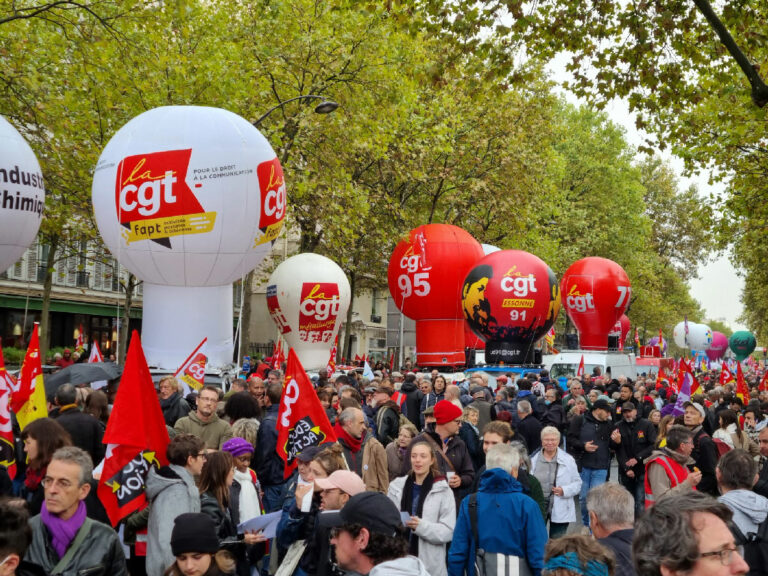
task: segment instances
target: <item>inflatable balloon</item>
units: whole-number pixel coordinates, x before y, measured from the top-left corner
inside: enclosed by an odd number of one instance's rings
[[[580,349],[606,350],[608,345],[608,334],[629,305],[631,294],[631,286],[628,276],[621,266],[608,259],[596,257],[588,257],[573,263],[564,274],[561,283],[561,296],[564,308],[579,332]]]
[[[728,338],[722,332],[714,331],[710,347],[706,351],[707,356],[710,360],[715,361],[720,359],[724,356],[725,352],[728,347]]]
[[[486,361],[491,364],[522,364],[532,362],[533,344],[545,334],[554,323],[560,308],[560,298],[558,282],[553,272],[541,259],[524,251],[504,250],[485,256],[471,270],[464,281],[462,289],[462,305],[465,319],[474,332],[486,341]]]
[[[270,314],[283,338],[296,352],[303,367],[307,370],[325,368],[337,333],[349,307],[351,294],[350,285],[342,269],[333,261],[317,254],[305,253],[288,258],[277,267],[270,277],[267,288],[267,304]]]
[[[417,362],[418,366],[461,365],[465,362],[464,317],[461,304],[461,287],[467,273],[483,255],[482,247],[470,234],[458,227],[446,224],[427,224],[414,229],[409,233],[409,238],[398,243],[393,252],[388,266],[388,285],[395,304],[406,316],[416,320],[416,340]]]
[[[19,259],[33,242],[40,227],[45,201],[45,192],[44,181],[38,161],[30,146],[18,131],[4,118],[0,115],[0,201],[0,272],[5,271]]]
[[[659,344],[659,337],[657,336],[653,336],[655,337],[650,338],[647,345],[650,346],[658,346]],[[665,355],[668,347],[668,342],[667,338],[664,338],[661,353]]]
[[[689,331],[688,338],[689,346],[693,349],[704,351],[708,349],[712,342],[713,335],[711,329],[707,325],[695,323],[689,323]]]
[[[286,207],[286,188],[281,165],[269,143],[250,122],[224,109],[190,106],[170,106],[150,110],[129,121],[108,142],[95,169],[92,190],[93,207],[99,230],[113,257],[144,282],[144,307],[142,340],[149,364],[174,370],[204,337],[208,337],[207,352],[211,366],[221,366],[232,362],[232,282],[245,276],[268,254],[283,225]]]
[[[684,321],[678,323],[673,329],[673,339],[676,345],[680,348],[689,348],[690,344],[688,341],[688,336],[686,332],[686,324]],[[694,323],[688,322],[688,328],[690,331],[690,326]]]
[[[738,361],[741,362],[753,352],[756,346],[756,338],[750,331],[737,331],[729,338],[729,346]]]
[[[497,247],[492,245],[486,244],[481,244],[482,247],[484,255],[487,255],[496,252],[501,250]]]
[[[631,324],[629,318],[624,314],[616,321],[608,336],[617,337],[623,348],[630,330]]]

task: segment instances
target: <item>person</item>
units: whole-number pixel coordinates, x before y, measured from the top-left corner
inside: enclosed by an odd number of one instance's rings
[[[592,404],[591,410],[583,415],[574,417],[570,424],[567,439],[568,450],[572,454],[579,465],[582,482],[581,491],[579,499],[583,524],[588,527],[589,521],[586,497],[590,489],[605,482],[610,464],[610,446],[613,433],[614,438],[618,438],[618,431],[612,433],[613,426],[610,421],[610,406],[607,401],[600,399]]]
[[[753,488],[756,493],[766,497],[768,497],[768,427],[765,427],[759,432],[758,439],[760,454],[758,477]]]
[[[403,467],[403,458],[414,437],[418,434],[418,430],[413,425],[403,424],[400,428],[398,438],[387,446],[385,450],[387,458],[388,475],[390,482],[401,475],[401,471]]]
[[[541,434],[542,426],[540,422],[534,414],[531,402],[527,400],[521,400],[517,402],[517,414],[520,420],[517,426],[517,433],[523,440],[529,452],[533,453],[541,447]]]
[[[97,419],[103,432],[106,428],[106,425],[108,421],[110,411],[107,394],[101,390],[94,390],[86,399],[83,412],[92,416]]]
[[[44,498],[44,490],[42,481],[45,476],[48,465],[57,449],[72,445],[71,439],[68,432],[57,422],[49,418],[40,418],[29,423],[21,433],[24,451],[27,457],[27,463],[26,474],[20,496],[26,501],[29,513],[33,516],[40,513]]]
[[[256,444],[256,466],[255,470],[260,481],[264,492],[263,501],[266,513],[273,512],[280,509],[282,502],[282,494],[285,483],[284,474],[284,462],[278,454],[277,447],[278,434],[277,429],[277,420],[280,401],[283,390],[282,383],[270,383],[267,388],[265,399],[266,410],[258,432]]]
[[[30,519],[29,524],[32,531],[32,540],[24,559],[38,565],[47,573],[55,572],[63,576],[79,576],[85,574],[108,574],[118,576],[127,576],[126,558],[117,534],[110,526],[93,520],[86,515],[86,506],[84,501],[91,489],[93,464],[89,455],[79,447],[67,446],[55,451],[47,467],[43,483],[45,491],[45,501],[39,514]]]
[[[717,483],[715,475],[715,470],[718,459],[717,449],[711,437],[707,434],[702,425],[706,417],[706,410],[701,404],[689,401],[684,404],[684,423],[693,433],[693,450],[691,455],[702,474],[702,478],[696,489],[717,497]]]
[[[447,382],[444,376],[438,375],[430,385],[426,385],[422,389],[422,400],[420,408],[420,413],[423,414],[425,410],[430,407],[434,407],[437,403],[445,399],[445,391],[447,386]],[[430,381],[426,379],[423,381],[427,383]]]
[[[396,439],[399,431],[400,411],[399,407],[391,398],[394,390],[388,386],[384,385],[379,385],[373,393],[373,406],[375,410],[376,437],[381,445],[387,445]]]
[[[174,429],[181,434],[193,434],[199,437],[205,442],[208,449],[213,450],[219,450],[226,441],[233,437],[232,428],[228,423],[220,419],[216,413],[217,404],[219,399],[219,391],[216,387],[208,385],[202,388],[199,393],[196,410],[177,420]]]
[[[85,450],[90,455],[93,462],[101,462],[104,455],[104,448],[102,441],[104,430],[96,418],[81,411],[78,405],[76,388],[71,384],[63,384],[56,390],[55,401],[59,409],[56,420],[69,434],[73,445]]]
[[[331,542],[334,548],[339,567],[349,572],[371,576],[430,576],[420,559],[408,554],[409,545],[404,535],[404,530],[397,507],[385,495],[378,492],[363,492],[352,497],[339,512],[326,513],[321,516],[319,525],[333,528]]]
[[[359,475],[363,479],[367,490],[386,492],[389,484],[389,475],[387,465],[387,455],[383,445],[367,430],[364,414],[360,408],[346,408],[340,414],[334,428],[338,442],[342,447],[348,468]]]
[[[575,406],[577,399],[583,398],[588,407],[588,401],[584,395],[584,390],[581,382],[578,378],[573,378],[568,382],[569,394],[563,397],[562,404],[566,412],[568,412]]]
[[[478,429],[482,429],[492,420],[492,403],[486,399],[486,393],[489,391],[487,387],[475,385],[470,389],[470,393],[472,400],[470,405],[476,409],[478,413],[478,420],[475,425]]]
[[[248,380],[248,392],[257,402],[262,409],[266,407],[266,389],[263,379],[253,373]]]
[[[451,541],[456,520],[456,506],[452,491],[437,467],[437,457],[431,444],[422,440],[411,447],[411,470],[409,474],[396,479],[389,485],[388,496],[401,512],[409,514],[410,518],[405,525],[409,532],[409,552],[420,559],[431,576],[445,576],[447,573],[445,561],[447,543]]]
[[[164,576],[222,576],[224,572],[217,560],[216,554],[219,550],[219,543],[214,522],[208,515],[201,513],[184,513],[175,518],[170,543],[171,550],[175,559],[172,565],[165,571]]]
[[[561,576],[613,576],[615,572],[615,561],[611,551],[601,544],[588,536],[580,534],[572,534],[549,541],[545,551],[545,565],[544,569],[546,573]]]
[[[55,365],[61,368],[65,368],[74,364],[76,362],[72,356],[72,351],[68,348],[63,349],[63,355],[55,361]]]
[[[669,414],[662,417],[659,423],[656,444],[656,448],[662,448],[666,446],[666,435],[670,427],[675,424],[675,415]]]
[[[574,498],[581,490],[582,482],[575,459],[559,446],[561,436],[559,430],[551,425],[542,429],[541,436],[542,449],[531,456],[531,472],[540,482],[543,494],[547,500],[548,519],[550,526],[550,538],[557,538],[566,533],[569,523],[576,521]]]
[[[728,526],[732,518],[730,509],[707,494],[692,490],[665,494],[636,521],[632,549],[633,560],[637,576],[684,576],[739,575],[746,574],[749,568],[736,547],[734,538]]]
[[[179,419],[188,415],[190,411],[190,406],[187,402],[181,395],[180,389],[180,384],[174,376],[169,375],[162,377],[158,384],[160,404],[165,422],[167,426],[173,427]]]
[[[465,443],[475,470],[483,466],[484,460],[484,454],[480,440],[480,432],[478,428],[479,420],[479,412],[473,403],[463,408],[463,415],[461,424],[458,434],[459,438]],[[452,402],[460,408],[461,402],[457,400]]]
[[[416,383],[416,376],[413,374],[407,374],[404,379],[400,388],[400,392],[405,395],[405,401],[403,405],[403,412],[408,419],[418,431],[421,427],[421,413],[420,409],[423,395]],[[399,372],[392,372],[392,380],[396,382],[404,376]]]
[[[670,428],[667,434],[665,447],[655,451],[651,455],[646,461],[645,484],[645,508],[649,507],[670,489],[679,486],[683,486],[688,489],[695,488],[701,480],[702,474],[700,470],[694,468],[695,462],[691,456],[693,448],[693,433],[683,426],[675,425]]]
[[[613,482],[608,482],[590,490],[587,497],[590,520],[590,529],[598,542],[613,552],[616,562],[615,576],[636,576],[631,554],[631,548],[634,531],[634,522],[636,509],[634,496],[623,486]],[[622,414],[625,418],[627,408],[623,407]]]
[[[758,457],[760,452],[758,446],[739,426],[737,413],[730,409],[726,409],[719,412],[720,427],[713,433],[712,439],[717,438],[722,440],[732,448],[745,450],[753,457]]]
[[[161,576],[165,569],[175,560],[169,545],[174,518],[181,514],[189,512],[200,512],[200,495],[194,479],[201,474],[206,455],[204,442],[199,438],[190,434],[180,434],[173,438],[168,445],[165,453],[170,464],[157,470],[153,467],[149,471],[146,483],[146,497],[150,504],[148,523],[146,566],[147,576]]]
[[[616,452],[619,470],[619,481],[633,495],[635,503],[635,513],[638,517],[644,509],[645,479],[645,461],[653,452],[656,440],[656,429],[650,421],[639,417],[636,405],[628,401],[623,404],[621,411],[622,420],[617,424],[616,429],[618,430]]]
[[[233,394],[227,398],[224,404],[224,414],[223,419],[231,425],[233,425],[238,421],[244,419],[255,420],[257,423],[262,416],[262,411],[257,401],[246,391],[241,391]]]
[[[0,500],[0,573],[4,576],[45,576],[45,572],[38,566],[30,562],[23,560],[32,540],[32,533],[29,524],[29,516],[22,502],[9,499]]]
[[[543,412],[541,421],[544,426],[553,426],[562,432],[566,431],[567,422],[565,410],[563,406],[559,387],[556,385],[547,389],[544,395],[545,403],[545,407]]]
[[[234,476],[230,491],[230,511],[233,523],[237,526],[241,523],[261,515],[260,486],[258,479],[254,471],[250,469],[250,465],[254,451],[253,445],[241,437],[233,437],[222,446],[222,450],[231,454],[234,462]]]
[[[480,547],[488,553],[515,556],[525,560],[533,576],[540,576],[543,567],[544,549],[547,538],[546,528],[537,504],[522,492],[522,488],[516,477],[520,464],[519,453],[509,445],[500,444],[490,448],[486,456],[487,469],[481,478],[479,491],[476,496],[477,542],[473,535],[474,531],[471,522],[469,505],[474,496],[465,498],[461,504],[448,557],[448,575],[461,576],[466,571],[469,576],[473,576],[476,551]],[[501,515],[498,510],[505,510]]]

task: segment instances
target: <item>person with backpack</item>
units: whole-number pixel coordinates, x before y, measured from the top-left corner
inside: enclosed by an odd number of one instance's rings
[[[718,450],[714,441],[703,429],[702,424],[706,417],[706,409],[700,404],[688,401],[684,405],[684,424],[693,434],[693,450],[691,454],[697,468],[701,471],[702,477],[697,489],[715,497],[719,495],[717,488],[717,481],[715,475],[715,470],[718,459]]]

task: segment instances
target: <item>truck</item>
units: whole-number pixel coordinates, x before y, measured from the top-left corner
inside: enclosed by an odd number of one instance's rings
[[[628,354],[617,351],[567,350],[555,354],[542,356],[542,363],[549,372],[549,376],[552,380],[556,380],[563,386],[569,378],[575,377],[583,355],[584,361],[584,373],[591,376],[595,367],[600,367],[602,374],[611,378],[616,378],[622,375],[633,380],[637,377],[635,354]]]

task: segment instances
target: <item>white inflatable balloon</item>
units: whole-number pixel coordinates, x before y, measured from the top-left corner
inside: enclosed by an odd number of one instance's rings
[[[492,253],[500,251],[500,248],[497,247],[492,245],[486,244],[481,244],[483,251],[484,255],[486,256]]]
[[[270,277],[267,289],[267,304],[269,312],[282,336],[295,351],[305,370],[326,368],[335,337],[350,305],[351,292],[348,280],[340,267],[330,259],[316,254],[306,253],[294,256],[286,260],[277,267]]]
[[[166,311],[162,315],[144,313],[142,339],[149,364],[175,370],[186,356],[173,350],[187,350],[186,355],[206,336],[209,340],[209,364],[217,367],[232,362],[232,307],[231,284],[256,267],[268,254],[283,225],[286,207],[286,189],[282,169],[273,149],[257,129],[246,120],[224,109],[189,106],[169,106],[146,111],[123,126],[107,144],[95,169],[92,190],[93,207],[99,230],[113,257],[143,281],[145,310]],[[183,290],[190,287],[197,288],[192,297]],[[166,289],[170,286],[179,287],[177,291]],[[224,322],[217,314],[228,316]]]
[[[697,350],[703,351],[708,350],[713,340],[713,333],[709,326],[702,324],[689,324],[689,330],[688,341],[691,348]]]
[[[24,253],[34,240],[40,227],[45,200],[44,181],[38,161],[30,146],[22,136],[4,117],[0,116],[0,272],[4,271],[14,264]]]
[[[685,322],[679,322],[673,329],[673,340],[678,347],[683,348],[690,348],[690,342],[686,343]],[[688,322],[689,330],[692,323]]]

